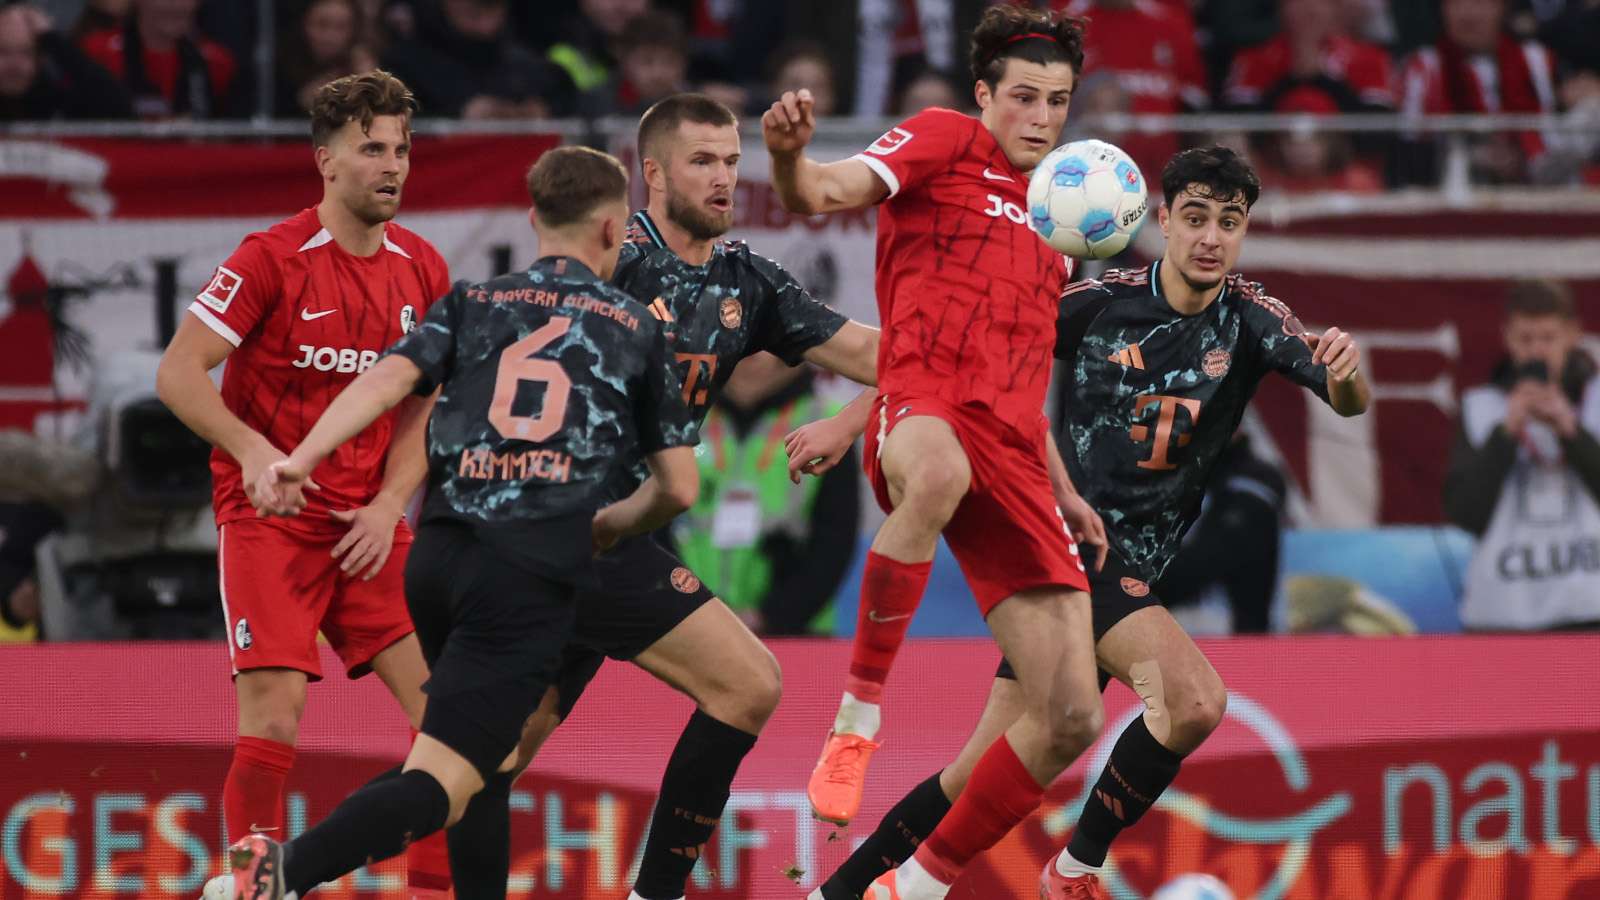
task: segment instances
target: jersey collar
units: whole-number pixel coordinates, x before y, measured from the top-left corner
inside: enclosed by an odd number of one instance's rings
[[[1149,279],[1152,296],[1165,302],[1166,299],[1160,285],[1159,269],[1162,260],[1158,259],[1150,265],[1150,275]],[[1218,295],[1207,308],[1220,302],[1228,295],[1229,281],[1226,276],[1223,281],[1222,288]]]
[[[642,209],[635,212],[632,217],[633,223],[653,246],[664,249],[669,249],[659,230],[646,210]]]
[[[583,263],[574,257],[552,255],[539,258],[530,268],[547,271],[557,277],[567,278],[578,281],[599,281],[598,276]]]

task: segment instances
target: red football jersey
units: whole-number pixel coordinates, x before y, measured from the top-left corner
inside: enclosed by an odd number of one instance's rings
[[[285,453],[300,442],[336,395],[424,316],[433,302],[450,290],[447,265],[427,240],[393,223],[386,224],[383,248],[372,257],[356,257],[343,250],[321,225],[315,208],[309,208],[267,230],[248,235],[187,309],[236,348],[225,363],[221,395],[228,409]],[[330,511],[358,508],[372,501],[381,485],[395,415],[391,411],[340,447],[311,474],[321,490],[307,492],[308,504],[298,521],[317,529],[344,529],[329,516]],[[218,525],[256,515],[243,490],[240,466],[218,448],[212,452],[213,504]]]
[[[1015,168],[980,120],[951,110],[932,108],[905,120],[857,156],[886,184],[891,194],[879,209],[876,251],[876,290],[883,333],[878,364],[880,390],[891,393],[911,393],[988,406],[999,418],[1027,431],[1039,426],[1050,373],[1059,293],[1070,271],[1065,258],[1045,244],[1033,230],[1025,199],[1029,175]]]
[[[1130,113],[1173,114],[1187,109],[1202,110],[1209,106],[1207,76],[1191,20],[1186,11],[1152,0],[1138,0],[1124,8],[1097,5],[1089,0],[1058,0],[1051,6],[1068,15],[1087,18],[1084,73],[1114,73],[1120,86],[1129,93]]]

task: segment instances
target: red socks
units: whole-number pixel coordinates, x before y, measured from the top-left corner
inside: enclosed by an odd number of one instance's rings
[[[286,839],[283,784],[296,756],[294,746],[262,738],[239,737],[236,742],[234,756],[223,787],[223,805],[228,838],[230,845],[256,831],[281,842]]]
[[[857,625],[853,643],[850,669],[849,690],[857,699],[870,703],[880,703],[883,685],[922,598],[933,562],[903,563],[869,551],[863,574]]]
[[[935,830],[916,851],[915,859],[926,871],[945,884],[952,884],[972,858],[997,843],[1040,805],[1045,790],[1023,766],[1003,734],[980,758],[965,789]]]

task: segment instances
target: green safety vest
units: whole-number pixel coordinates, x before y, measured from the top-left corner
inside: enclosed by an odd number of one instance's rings
[[[843,405],[823,403],[813,395],[805,395],[760,416],[743,439],[733,433],[720,409],[712,409],[701,429],[701,442],[695,449],[702,484],[698,502],[677,520],[673,532],[682,559],[731,609],[759,609],[772,584],[772,565],[761,551],[762,539],[773,534],[787,534],[802,542],[812,527],[811,516],[822,479],[805,476],[798,487],[790,482],[783,436],[796,427],[819,417],[835,415]],[[832,599],[808,625],[810,632],[832,635],[836,618]]]

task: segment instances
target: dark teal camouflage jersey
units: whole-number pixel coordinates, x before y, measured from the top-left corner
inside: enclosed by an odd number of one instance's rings
[[[631,219],[627,243],[611,282],[645,305],[664,325],[684,400],[696,424],[701,423],[740,359],[765,350],[793,365],[800,362],[804,352],[830,339],[848,319],[815,299],[780,265],[751,251],[742,241],[719,241],[706,265],[689,265],[666,246],[649,214],[640,210]],[[643,463],[635,462],[633,480],[619,485],[614,493],[625,494],[644,476]]]
[[[1055,356],[1064,361],[1069,390],[1062,451],[1075,485],[1102,517],[1114,551],[1146,581],[1157,581],[1198,512],[1210,469],[1230,441],[1258,384],[1269,371],[1278,371],[1328,401],[1325,366],[1313,365],[1304,327],[1287,306],[1238,274],[1228,276],[1221,295],[1200,314],[1182,315],[1161,294],[1155,267],[1109,271],[1099,280],[1070,284],[1062,294]]]
[[[570,257],[545,257],[526,270],[478,284],[461,283],[431,308],[424,321],[387,352],[409,358],[423,373],[416,392],[423,395],[443,385],[428,428],[429,490],[422,519],[441,517],[486,523],[538,520],[599,509],[623,461],[674,446],[692,445],[698,438],[672,369],[660,323],[640,304]]]

